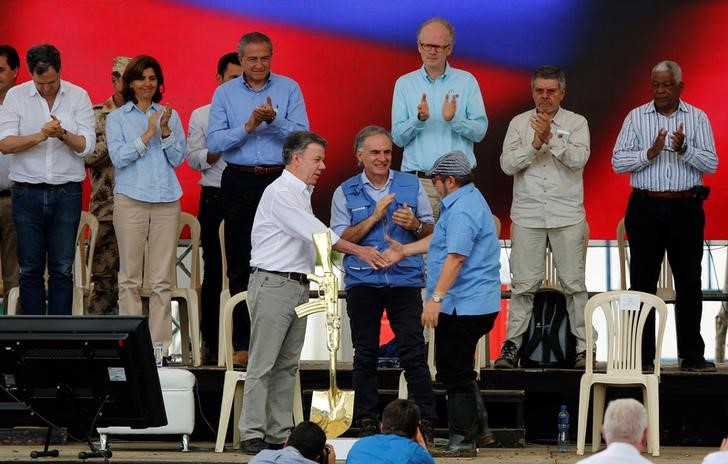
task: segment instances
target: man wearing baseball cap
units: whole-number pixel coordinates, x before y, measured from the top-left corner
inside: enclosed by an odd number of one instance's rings
[[[467,156],[459,150],[445,154],[436,160],[430,173],[431,180],[441,198],[440,215],[433,234],[418,241],[404,245],[390,239],[391,248],[384,255],[393,264],[408,256],[428,252],[427,298],[422,315],[422,326],[435,328],[437,380],[445,384],[447,396],[447,406],[450,437],[445,453],[451,455],[474,455],[477,447],[490,445],[495,441],[488,427],[487,415],[473,369],[475,349],[478,340],[491,330],[500,308],[500,251],[490,207],[473,183],[474,179]]]
[[[93,153],[84,159],[85,164],[89,169],[92,190],[89,208],[91,213],[99,220],[99,230],[92,267],[92,291],[88,304],[88,314],[118,314],[118,285],[119,255],[113,223],[113,206],[114,168],[109,157],[105,133],[106,115],[126,103],[122,95],[123,84],[122,75],[131,58],[123,56],[114,57],[111,77],[114,93],[105,103],[95,105],[93,109],[96,122],[96,146]]]

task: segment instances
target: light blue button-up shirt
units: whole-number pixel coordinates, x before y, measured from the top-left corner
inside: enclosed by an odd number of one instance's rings
[[[131,101],[108,114],[106,125],[106,137],[110,158],[116,169],[114,193],[122,194],[139,201],[154,203],[174,202],[182,196],[182,190],[174,169],[184,162],[187,149],[183,128],[178,114],[173,109],[169,124],[172,131],[169,137],[162,139],[160,127],[146,145],[141,140],[140,136],[147,130],[149,117],[155,112],[164,110],[164,106],[158,103],[153,103],[146,113],[142,111]]]
[[[395,84],[392,107],[392,135],[395,143],[404,149],[401,171],[429,171],[437,158],[450,151],[459,150],[466,154],[473,168],[476,164],[473,148],[474,142],[479,142],[484,138],[488,125],[488,121],[482,95],[477,81],[472,74],[446,65],[445,73],[433,81],[423,67],[400,77]],[[442,115],[442,108],[446,94],[457,95],[456,113],[451,121],[445,121]],[[426,121],[419,121],[417,107],[425,93],[430,115]]]
[[[261,89],[256,91],[249,87],[242,76],[220,85],[215,91],[210,109],[207,137],[207,146],[212,153],[221,153],[225,162],[246,166],[283,165],[282,152],[283,143],[288,135],[296,131],[308,130],[309,126],[305,105],[300,88],[296,82],[287,77],[271,73],[268,81]],[[275,118],[271,124],[264,122],[251,133],[245,131],[244,126],[255,108],[266,103],[267,96],[271,98],[272,104],[277,113]]]
[[[441,273],[447,254],[454,253],[467,257],[455,280],[443,299],[441,312],[451,315],[455,312],[459,315],[480,315],[494,313],[500,311],[500,249],[490,208],[481,193],[475,187],[473,183],[469,183],[450,193],[442,199],[440,219],[436,224],[428,252],[427,299],[429,300]]]

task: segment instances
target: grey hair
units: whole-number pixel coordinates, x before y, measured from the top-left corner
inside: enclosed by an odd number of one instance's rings
[[[422,29],[428,25],[435,23],[440,23],[448,31],[450,39],[450,45],[455,44],[455,30],[453,25],[448,21],[443,18],[439,17],[435,17],[427,20],[420,25],[417,31],[417,41],[419,42]]]
[[[303,153],[309,144],[318,144],[325,148],[327,145],[327,141],[320,136],[312,132],[306,131],[298,131],[290,134],[286,139],[283,146],[283,160],[285,165],[289,165],[292,161],[294,153]]]
[[[652,70],[651,75],[652,75],[656,72],[671,72],[677,84],[682,84],[682,72],[680,66],[676,62],[668,60],[664,60],[655,65]]]
[[[383,127],[374,125],[370,125],[365,127],[358,132],[355,138],[355,143],[354,147],[356,153],[363,151],[364,142],[368,137],[381,134],[386,136],[393,145],[393,138],[390,132]]]
[[[624,398],[611,401],[608,406],[605,413],[603,429],[605,439],[608,444],[615,442],[637,443],[641,441],[646,428],[648,419],[645,407],[639,401],[629,398]]]
[[[531,87],[533,88],[536,78],[558,80],[560,89],[565,91],[566,85],[566,79],[564,71],[557,67],[548,65],[543,65],[534,70],[531,76]]]
[[[273,51],[273,46],[272,42],[270,38],[264,34],[259,32],[251,32],[242,36],[239,41],[237,49],[238,54],[239,58],[244,56],[244,50],[247,45],[253,43],[265,43],[269,46],[269,50],[272,55]]]

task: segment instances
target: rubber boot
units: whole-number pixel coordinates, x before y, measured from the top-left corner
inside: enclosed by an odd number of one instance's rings
[[[477,455],[476,443],[475,443],[478,427],[478,408],[475,395],[471,392],[452,393],[447,395],[448,426],[450,435],[448,445],[444,449],[436,451],[432,456],[441,457],[473,457]]]
[[[477,407],[477,413],[478,417],[477,426],[476,444],[478,448],[485,447],[493,447],[496,443],[495,438],[488,425],[488,414],[483,401],[479,385],[478,385],[477,380],[473,380],[472,383],[474,393]]]

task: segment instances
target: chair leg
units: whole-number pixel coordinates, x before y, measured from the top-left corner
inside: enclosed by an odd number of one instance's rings
[[[585,447],[586,429],[588,413],[591,388],[591,383],[589,378],[582,377],[580,387],[577,432],[577,455],[583,455]]]
[[[233,416],[235,421],[233,429],[233,449],[236,449],[240,447],[240,439],[241,441],[239,423],[242,413],[242,408],[244,393],[244,386],[242,382],[237,382],[235,387],[234,410],[233,408],[234,414]]]
[[[188,299],[187,298],[188,318],[190,325],[190,336],[192,348],[192,360],[193,366],[197,367],[201,365],[201,348],[200,329],[199,302],[197,290],[192,289],[187,289]]]
[[[230,293],[229,289],[221,290],[220,299],[219,314],[218,341],[219,339],[218,348],[218,367],[225,367],[225,349],[224,342],[225,338],[223,322],[224,322],[224,310],[226,302],[230,299]]]
[[[108,435],[102,432],[99,436],[99,448],[102,450],[106,450],[108,447]]]
[[[301,423],[304,419],[302,401],[302,395],[300,375],[300,369],[297,368],[295,378],[294,394],[293,405],[293,413],[294,425]]]
[[[398,399],[408,399],[408,387],[404,373],[404,371],[402,371],[399,376],[399,380]]]
[[[174,301],[177,301],[179,310],[179,318],[180,342],[182,359],[182,363],[186,364],[190,362],[190,340],[189,333],[190,335],[189,312],[189,301],[185,298],[174,298]]]
[[[645,388],[645,393],[647,400],[645,403],[648,416],[648,451],[655,457],[660,455],[659,432],[659,387],[656,379],[652,378],[648,378],[647,384]]]
[[[181,438],[181,451],[184,452],[189,452],[189,435],[187,434],[183,434]]]
[[[236,384],[235,379],[230,379],[226,378],[224,384],[221,408],[218,426],[217,436],[215,448],[215,453],[220,453],[224,451],[224,448],[230,416],[232,410],[235,393]]]
[[[600,430],[603,422],[605,402],[606,385],[602,384],[594,384],[594,390],[592,432],[592,451],[596,453],[599,449],[601,444],[601,437]]]

